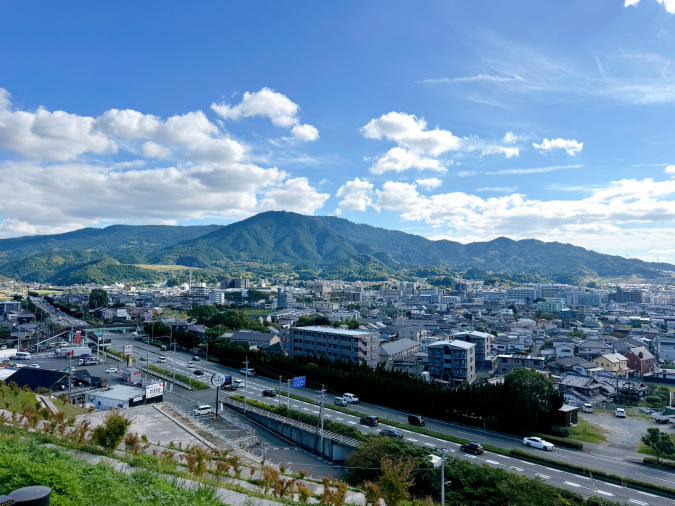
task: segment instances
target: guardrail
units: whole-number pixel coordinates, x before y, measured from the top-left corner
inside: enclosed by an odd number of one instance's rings
[[[321,429],[277,414],[269,411],[254,407],[248,406],[246,410],[269,418],[280,422],[290,426],[296,427],[307,432],[319,435],[321,434]],[[352,447],[357,447],[360,443],[360,441],[324,430],[323,433],[323,437]],[[224,404],[244,409],[244,403],[243,403],[229,399],[224,402]]]
[[[219,413],[219,417],[220,416],[230,423],[240,428],[251,435],[255,435],[256,433],[255,429],[236,418],[223,411]]]
[[[172,403],[165,401],[163,402],[195,423],[199,424],[204,429],[214,436],[224,441],[230,445],[237,448],[251,457],[255,459],[261,458],[250,452],[247,449],[245,438],[239,441],[233,440],[220,434],[217,430],[207,425],[201,420],[197,418],[190,412],[188,412]]]

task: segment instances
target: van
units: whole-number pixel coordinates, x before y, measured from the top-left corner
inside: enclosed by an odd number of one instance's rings
[[[583,412],[589,413],[593,413],[593,405],[589,403],[584,403],[583,402],[582,407]]]
[[[167,360],[167,358],[163,356],[159,356],[161,357],[158,357],[157,362],[160,363],[165,363]]]
[[[353,394],[349,393],[345,393],[344,395],[343,393],[343,398],[349,403],[353,403],[358,404],[360,399]]]
[[[420,415],[414,415],[410,414],[412,415],[408,415],[408,422],[409,424],[422,427],[425,426],[425,422],[422,416]]]
[[[167,351],[167,347],[165,345],[161,345],[160,348],[161,351]]]
[[[334,402],[335,405],[340,406],[347,406],[348,404],[345,398],[343,397],[338,397],[335,397]]]
[[[240,373],[244,375],[251,376],[255,376],[256,373],[254,369],[250,369],[242,368],[241,370],[240,368]]]
[[[199,405],[193,412],[194,416],[203,415],[209,415],[213,413],[210,405]]]

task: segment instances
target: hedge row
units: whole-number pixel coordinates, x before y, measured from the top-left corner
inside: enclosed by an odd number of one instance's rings
[[[204,390],[209,388],[209,385],[182,374],[176,373],[175,378],[179,381],[187,385],[191,385],[193,389],[198,390]],[[173,372],[159,367],[151,364],[149,365],[149,369],[158,373],[160,373],[170,378],[173,377]]]
[[[636,480],[629,478],[623,478],[619,476],[596,470],[589,469],[584,467],[557,461],[548,458],[530,454],[520,450],[515,449],[510,451],[510,455],[522,459],[544,464],[548,466],[570,471],[582,475],[591,475],[595,479],[648,492],[654,492],[670,498],[675,498],[675,489]]]
[[[662,459],[658,465],[657,463],[657,459],[647,457],[643,459],[643,464],[655,467],[659,467],[665,469],[671,470],[675,470],[675,462],[663,461]]]
[[[583,443],[575,440],[562,438],[557,437],[544,434],[532,433],[527,433],[526,436],[535,436],[540,437],[559,446],[563,446],[579,450],[583,450]]]

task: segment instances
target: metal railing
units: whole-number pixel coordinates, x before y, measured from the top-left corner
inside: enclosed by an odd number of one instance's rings
[[[248,406],[246,410],[291,426],[296,427],[307,432],[319,435],[321,434],[320,428],[300,422],[256,407]],[[353,447],[357,447],[360,443],[360,441],[325,430],[323,432],[323,437]],[[223,404],[243,409],[244,409],[244,403],[229,399]]]
[[[221,417],[231,424],[236,426],[241,429],[254,436],[256,433],[255,429],[236,418],[223,411],[219,413],[220,418]]]
[[[193,422],[198,424],[205,430],[215,437],[216,437],[245,453],[255,459],[261,458],[247,450],[247,443],[250,441],[246,441],[247,437],[237,441],[224,436],[214,428],[206,424],[201,420],[195,417],[193,413],[188,412],[170,402],[165,401],[166,404],[179,413]]]

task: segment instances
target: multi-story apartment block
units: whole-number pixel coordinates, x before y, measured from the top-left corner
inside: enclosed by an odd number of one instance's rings
[[[0,317],[4,317],[8,315],[13,311],[21,311],[21,303],[17,301],[0,301]]]
[[[345,300],[346,302],[355,303],[359,304],[362,300],[362,292],[352,291],[345,291]]]
[[[551,313],[560,311],[566,307],[566,300],[563,298],[547,298],[545,302],[538,302],[536,307],[538,311],[541,311],[545,313]]]
[[[532,303],[536,299],[540,297],[541,293],[538,287],[534,286],[535,287],[518,287],[506,289],[506,296],[508,301],[518,302],[523,303]]]
[[[284,292],[280,292],[277,297],[277,309],[285,309],[293,307],[295,300],[290,293]]]
[[[428,353],[428,365],[431,376],[436,379],[444,380],[456,385],[464,382],[473,383],[477,375],[475,361],[476,357],[475,352],[476,344],[458,340],[451,341],[439,341],[428,345],[427,349]]]
[[[225,304],[225,292],[222,290],[215,290],[209,294],[209,301],[218,304]]]
[[[404,295],[415,295],[417,291],[417,283],[413,282],[400,282],[399,284],[399,288],[403,294]]]
[[[372,367],[376,367],[380,359],[380,338],[379,333],[374,331],[348,330],[317,326],[291,328],[290,335],[289,350],[291,356],[307,355],[320,357],[324,356],[333,360],[344,360],[368,364]]]
[[[491,351],[491,343],[494,336],[488,333],[475,331],[469,332],[461,332],[453,335],[454,339],[463,341],[475,344],[475,362],[477,370],[481,370],[494,371],[496,364],[496,357],[493,357]]]

